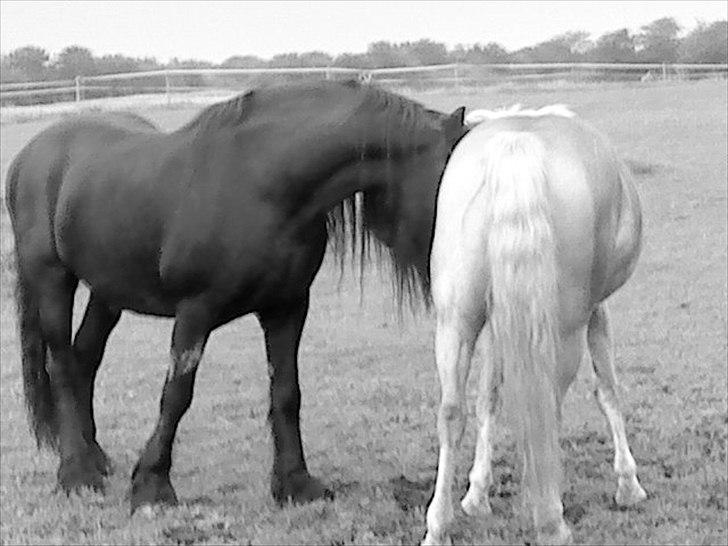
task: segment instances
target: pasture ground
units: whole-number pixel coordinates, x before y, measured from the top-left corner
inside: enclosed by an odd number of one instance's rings
[[[12,290],[11,237],[6,210],[2,208],[0,491],[0,540],[3,544],[222,543],[411,544],[424,533],[424,512],[432,491],[437,455],[435,416],[439,395],[433,359],[433,320],[422,312],[398,322],[387,280],[370,267],[361,302],[356,276],[348,271],[339,287],[338,271],[327,261],[313,287],[312,305],[301,348],[302,426],[310,470],[334,486],[337,500],[278,510],[268,493],[271,447],[267,422],[267,378],[262,337],[255,320],[247,316],[214,332],[198,375],[195,399],[179,430],[172,477],[182,504],[148,519],[140,515],[129,517],[126,497],[131,469],[156,420],[158,400],[166,369],[172,321],[126,314],[112,336],[97,383],[96,410],[100,441],[117,466],[104,496],[88,492],[68,498],[54,491],[57,459],[34,448],[24,413]],[[597,544],[726,544],[727,530],[726,257],[727,98],[725,82],[699,82],[628,87],[543,90],[501,89],[466,95],[444,93],[415,96],[431,107],[449,111],[459,105],[487,107],[565,103],[605,133],[635,169],[645,211],[645,246],[634,278],[610,301],[628,435],[649,500],[633,510],[616,510],[611,499],[617,484],[611,468],[613,451],[605,423],[592,398],[592,372],[585,362],[565,402],[562,438],[565,466],[564,505],[578,542]],[[518,470],[512,441],[501,432],[495,450],[494,515],[485,521],[458,517],[453,538],[463,544],[523,543],[533,537],[518,513]],[[16,152],[52,119],[0,126],[2,177]],[[469,426],[459,455],[456,495],[464,494],[474,446],[474,412],[471,398]],[[198,110],[141,110],[166,130],[178,127]],[[77,310],[80,315],[85,294],[80,294]]]

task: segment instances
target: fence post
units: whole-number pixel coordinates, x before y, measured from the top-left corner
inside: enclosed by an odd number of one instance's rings
[[[456,63],[454,66],[454,71],[455,85],[457,93],[461,92],[460,78],[458,69],[459,65]]]
[[[331,78],[331,72],[329,69],[329,67],[327,67],[325,73],[325,80],[330,80]]]
[[[75,102],[80,102],[81,98],[81,77],[76,75],[75,80]]]
[[[165,80],[165,90],[166,104],[168,108],[171,104],[170,83],[169,71],[165,70],[164,76]]]
[[[667,63],[662,62],[662,77],[663,81],[666,80],[667,80]]]

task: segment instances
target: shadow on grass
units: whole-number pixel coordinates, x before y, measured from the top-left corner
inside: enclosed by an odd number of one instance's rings
[[[511,457],[505,455],[494,458],[492,463],[493,467],[494,482],[489,489],[489,496],[494,514],[506,517],[513,513],[510,505],[516,497],[519,484],[519,479],[510,462]],[[389,480],[389,484],[395,501],[403,512],[412,512],[426,509],[432,499],[434,492],[434,472],[432,477],[421,480],[413,481],[403,475]],[[465,489],[453,492],[464,496]]]
[[[404,512],[410,512],[417,508],[425,510],[430,501],[434,492],[434,479],[430,478],[418,481],[412,481],[408,479],[403,475],[389,480],[389,484],[392,490],[393,496],[399,508]]]

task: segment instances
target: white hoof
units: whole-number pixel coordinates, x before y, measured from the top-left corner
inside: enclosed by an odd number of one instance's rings
[[[639,483],[635,475],[630,478],[620,478],[617,492],[615,496],[615,501],[618,506],[623,507],[627,507],[632,506],[646,499],[647,495],[645,491]]]
[[[549,531],[541,530],[537,535],[536,544],[541,545],[568,545],[573,544],[573,538],[571,530],[567,524],[562,520],[559,524],[556,525],[554,529]]]
[[[466,514],[471,517],[486,517],[492,514],[492,511],[490,503],[487,497],[479,501],[475,496],[468,494],[461,500],[461,507]]]
[[[438,538],[428,531],[425,536],[425,537],[421,543],[421,546],[440,546],[438,545],[447,546],[452,546],[452,541],[449,535],[445,534]]]

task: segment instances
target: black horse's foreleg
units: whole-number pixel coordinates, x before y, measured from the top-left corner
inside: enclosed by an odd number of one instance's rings
[[[271,485],[273,497],[280,503],[290,500],[295,503],[308,501],[323,497],[331,497],[331,492],[318,480],[310,476],[307,469],[302,446],[299,421],[300,401],[297,354],[302,331],[308,311],[308,294],[306,297],[290,305],[277,307],[273,310],[259,313],[259,320],[264,331],[270,378],[270,406],[269,419],[271,424],[274,444],[274,460]]]
[[[202,304],[191,303],[179,305],[172,337],[171,362],[164,386],[160,403],[160,413],[156,426],[143,451],[132,473],[131,502],[132,513],[141,505],[168,504],[173,505],[177,503],[177,497],[169,478],[172,461],[172,447],[178,424],[190,405],[192,400],[195,376],[210,330],[211,323],[209,310]]]
[[[75,337],[73,346],[78,370],[76,374],[76,395],[78,399],[78,407],[82,425],[82,433],[93,454],[97,468],[104,475],[108,475],[111,471],[111,464],[109,459],[96,441],[96,429],[93,406],[94,384],[96,376],[106,345],[109,335],[118,322],[121,315],[120,310],[113,310],[92,293],[85,312],[84,317]]]

